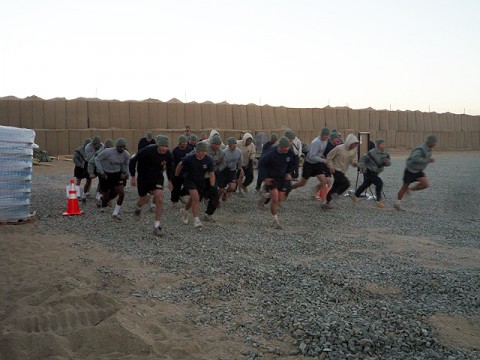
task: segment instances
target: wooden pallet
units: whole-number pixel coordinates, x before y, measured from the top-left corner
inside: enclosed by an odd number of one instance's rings
[[[36,211],[32,212],[34,213],[29,214],[29,216],[25,218],[21,219],[19,219],[16,221],[0,221],[0,225],[18,225],[30,223],[34,223],[36,220]]]

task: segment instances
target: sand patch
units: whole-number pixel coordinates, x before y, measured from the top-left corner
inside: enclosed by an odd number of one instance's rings
[[[478,351],[480,348],[480,319],[471,317],[464,317],[456,315],[446,314],[436,314],[429,319],[430,324],[438,331],[441,342],[445,345],[462,348],[466,348]]]
[[[137,289],[176,287],[185,278],[182,274],[160,274],[155,267],[143,264],[136,259],[114,253],[98,245],[94,245],[81,238],[68,234],[50,233],[42,236],[36,223],[18,226],[0,226],[0,233],[0,354],[0,358],[21,358],[40,359],[52,357],[75,358],[94,358],[165,359],[208,359],[235,356],[249,347],[242,341],[225,336],[225,328],[209,326],[196,327],[187,314],[195,313],[194,309],[152,299],[146,299],[132,295]]]
[[[397,254],[401,257],[410,259],[427,268],[446,269],[456,268],[473,269],[480,268],[480,250],[476,248],[462,247],[454,247],[443,245],[424,237],[416,237],[396,235],[389,229],[364,229],[362,231],[370,241],[386,245],[388,252]]]

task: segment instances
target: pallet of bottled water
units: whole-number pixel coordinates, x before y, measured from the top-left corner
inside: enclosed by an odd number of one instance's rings
[[[15,222],[28,219],[30,215],[30,202],[32,183],[32,163],[35,133],[33,130],[6,126],[0,126],[0,222]]]

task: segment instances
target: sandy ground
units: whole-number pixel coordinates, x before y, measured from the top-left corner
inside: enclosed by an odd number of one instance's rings
[[[40,233],[40,225],[34,222],[21,225],[0,225],[0,359],[13,359],[77,358],[86,359],[215,359],[244,358],[241,354],[247,347],[243,340],[229,337],[222,327],[196,327],[188,321],[190,308],[126,295],[136,288],[158,288],[175,285],[184,280],[182,275],[162,274],[137,259],[118,254],[86,240],[80,234],[60,233],[54,229],[46,233]],[[479,268],[479,251],[459,248],[455,249],[439,245],[428,239],[402,237],[392,238],[365,230],[365,235],[372,241],[384,242],[388,250],[407,257],[414,250],[422,266],[460,266],[470,268]],[[431,318],[431,323],[438,331],[443,342],[448,345],[480,350],[480,327],[478,319],[439,314]],[[34,173],[67,174],[72,173],[72,162],[56,161],[50,166],[34,166]],[[374,294],[396,294],[400,289],[380,287],[372,283],[364,289]],[[293,348],[289,338],[277,345],[288,353]],[[434,247],[436,260],[432,261],[432,247]],[[354,249],[351,251],[372,251],[364,249]]]

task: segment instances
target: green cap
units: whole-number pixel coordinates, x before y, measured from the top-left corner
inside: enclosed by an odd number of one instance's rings
[[[428,145],[430,145],[434,143],[438,142],[438,140],[437,136],[433,134],[428,134],[430,135],[427,135],[425,142]]]
[[[379,138],[375,140],[375,143],[377,146],[385,142],[386,141],[382,138]]]
[[[233,137],[229,137],[228,140],[228,145],[230,145],[237,144],[237,140]]]
[[[105,148],[109,148],[113,147],[113,140],[111,139],[106,139],[104,145]]]
[[[196,146],[196,150],[199,151],[207,151],[207,145],[206,143],[202,141],[202,142],[197,143]]]
[[[284,132],[284,137],[288,138],[289,139],[294,139],[296,135],[296,133],[292,130],[288,130]]]
[[[275,143],[278,139],[278,135],[274,133],[272,133],[270,139],[271,141],[275,141]]]
[[[124,138],[120,138],[116,140],[116,142],[115,146],[117,147],[121,146],[125,146],[127,145],[127,141]]]
[[[290,142],[288,138],[284,136],[285,137],[281,137],[278,142],[278,146],[281,147],[290,147]]]
[[[185,135],[181,135],[178,139],[178,144],[180,144],[184,142],[187,142],[187,137]]]
[[[321,136],[325,135],[329,135],[330,134],[330,130],[326,127],[324,127],[323,129],[322,127],[320,134]]]
[[[153,139],[153,133],[150,131],[146,133],[146,138],[149,140]]]
[[[159,146],[169,146],[169,141],[168,137],[167,137],[163,135],[158,135],[156,138],[156,144]]]
[[[221,136],[216,135],[212,137],[210,141],[211,144],[215,144],[220,145],[222,142],[221,138],[219,137]]]

